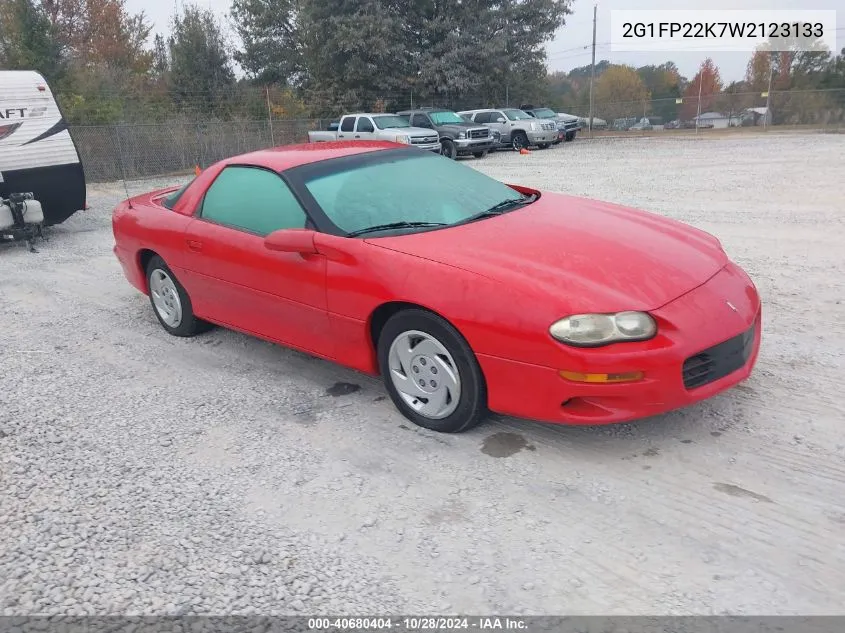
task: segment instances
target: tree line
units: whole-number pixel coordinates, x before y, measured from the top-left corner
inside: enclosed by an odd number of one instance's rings
[[[595,115],[610,120],[623,117],[652,116],[668,121],[676,119],[691,120],[700,112],[716,111],[731,118],[747,108],[765,105],[765,95],[770,89],[774,99],[771,105],[775,123],[824,123],[845,120],[845,47],[836,56],[822,50],[793,50],[772,52],[762,46],[750,56],[744,79],[727,83],[722,80],[720,70],[711,58],[704,59],[693,78],[684,77],[672,61],[636,68],[603,60],[596,64],[594,91]],[[550,98],[559,108],[586,116],[589,110],[589,84],[592,68],[588,65],[570,71],[551,73],[548,78]]]
[[[172,17],[166,33],[154,35],[147,15],[128,12],[124,0],[0,0],[0,68],[40,70],[52,85],[70,122],[80,124],[244,119],[275,118],[329,117],[351,109],[393,110],[419,104],[464,108],[531,102],[583,115],[588,111],[590,65],[565,72],[548,73],[544,46],[571,14],[571,0],[234,0],[231,6],[232,39],[212,11],[188,3]],[[635,68],[603,60],[596,65],[595,115],[606,118],[649,114],[667,119],[694,117],[701,87],[703,112],[715,107],[731,111],[751,104],[750,94],[766,89],[771,68],[774,91],[818,91],[812,110],[822,112],[844,106],[823,91],[845,88],[845,48],[839,55],[817,52],[754,53],[744,80],[724,85],[712,60],[705,60],[695,77],[683,78],[674,62]],[[808,110],[804,100],[793,109]]]

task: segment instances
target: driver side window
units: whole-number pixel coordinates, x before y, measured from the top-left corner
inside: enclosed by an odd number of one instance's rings
[[[200,216],[202,219],[263,237],[276,230],[294,228],[306,228],[306,214],[286,184],[276,173],[262,168],[243,166],[228,166],[220,173],[208,189],[203,200]]]

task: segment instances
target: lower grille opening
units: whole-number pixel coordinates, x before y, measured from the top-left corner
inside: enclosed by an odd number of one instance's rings
[[[716,381],[743,367],[750,358],[753,348],[756,326],[756,322],[749,330],[724,342],[703,351],[687,359],[683,365],[683,381],[686,389],[694,389]]]

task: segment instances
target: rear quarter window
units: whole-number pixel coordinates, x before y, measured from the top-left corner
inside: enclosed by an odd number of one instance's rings
[[[193,182],[193,179],[175,191],[168,195],[162,200],[161,204],[166,208],[172,210],[187,189]]]

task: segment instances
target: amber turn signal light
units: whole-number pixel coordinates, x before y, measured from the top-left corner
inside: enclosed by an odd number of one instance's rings
[[[644,377],[644,373],[639,371],[620,373],[583,373],[560,370],[559,375],[563,378],[570,381],[584,383],[615,383],[632,382],[640,380]]]

